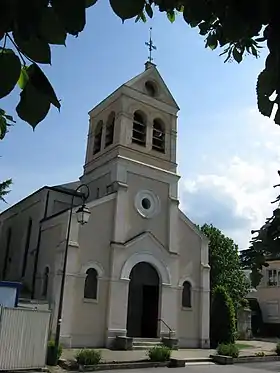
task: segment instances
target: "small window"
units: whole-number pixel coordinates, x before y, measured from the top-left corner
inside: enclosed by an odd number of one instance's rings
[[[268,270],[268,281],[267,285],[270,286],[277,286],[277,272],[274,268],[273,270]]]
[[[148,81],[145,83],[145,87],[147,92],[149,96],[154,97],[155,97],[157,93],[157,89],[155,83],[151,82],[152,81]]]
[[[182,307],[185,308],[191,308],[191,286],[190,282],[186,281],[183,283],[182,300]]]
[[[103,122],[101,121],[99,121],[96,128],[94,132],[94,142],[93,153],[94,155],[98,153],[101,149],[102,134]]]
[[[49,269],[47,266],[44,271],[43,277],[43,281],[42,296],[46,297],[48,292],[49,275]]]
[[[153,123],[153,134],[152,147],[153,149],[163,153],[165,152],[165,135],[164,126],[162,122],[158,119],[155,119]]]
[[[143,116],[140,112],[136,111],[134,114],[133,126],[132,141],[133,143],[137,143],[139,145],[146,146],[146,124]]]
[[[115,118],[115,113],[111,113],[106,124],[106,132],[105,143],[105,147],[106,147],[112,144],[114,140],[114,136]]]
[[[86,275],[85,283],[84,288],[84,298],[87,299],[97,299],[97,294],[98,278],[98,274],[96,270],[97,269],[91,268],[87,270]]]

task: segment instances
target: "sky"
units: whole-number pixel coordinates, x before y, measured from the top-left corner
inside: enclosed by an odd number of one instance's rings
[[[257,112],[255,88],[257,76],[264,66],[265,48],[259,60],[249,56],[239,65],[235,63],[225,63],[220,50],[212,51],[204,47],[204,40],[197,29],[191,29],[180,16],[172,25],[163,13],[155,12],[155,17],[145,24],[128,20],[123,24],[110,8],[108,0],[99,0],[96,5],[88,9],[86,29],[76,38],[68,36],[67,47],[55,46],[52,50],[52,65],[43,67],[45,72],[51,81],[62,104],[60,113],[53,107],[47,118],[33,131],[31,127],[17,118],[14,110],[19,98],[17,88],[8,97],[1,100],[1,107],[14,116],[17,122],[0,145],[1,165],[0,181],[11,177],[13,181],[12,191],[7,198],[8,205],[0,205],[3,210],[44,185],[55,185],[75,180],[81,176],[84,161],[88,128],[88,111],[126,81],[143,71],[148,52],[145,43],[149,38],[149,27],[153,26],[153,40],[157,47],[153,60],[180,107],[178,122],[178,141],[177,162],[181,178],[179,186],[180,207],[196,224],[211,223],[221,229],[223,233],[233,238],[241,248],[247,248],[251,229],[258,229],[272,210],[271,202],[278,193],[272,186],[279,182],[277,172],[279,165],[280,151],[277,147],[280,137],[280,129],[270,120]]]

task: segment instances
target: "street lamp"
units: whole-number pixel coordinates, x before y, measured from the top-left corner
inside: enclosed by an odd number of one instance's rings
[[[73,208],[74,206],[74,198],[79,196],[82,198],[83,202],[82,206],[76,211],[77,219],[78,223],[82,225],[86,224],[88,221],[91,213],[85,204],[85,203],[89,196],[89,187],[85,184],[80,184],[76,189],[72,196],[70,210],[70,214],[68,222],[67,235],[65,249],[63,265],[61,284],[59,301],[57,318],[55,338],[54,345],[51,358],[50,359],[50,365],[57,365],[60,336],[60,332],[62,319],[63,303],[65,282],[68,251],[70,235]],[[82,188],[86,188],[86,193],[80,192]]]

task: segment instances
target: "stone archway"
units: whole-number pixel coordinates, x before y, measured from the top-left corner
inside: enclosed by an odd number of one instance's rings
[[[131,337],[146,338],[156,338],[158,335],[159,300],[160,286],[160,278],[155,268],[150,264],[146,262],[140,262],[133,267],[130,274],[130,279],[128,299],[127,320],[127,335]]]

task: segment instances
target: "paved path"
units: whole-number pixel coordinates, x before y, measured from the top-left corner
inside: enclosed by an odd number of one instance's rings
[[[105,349],[99,349],[102,354],[102,360],[105,362],[121,361],[125,362],[130,361],[136,361],[143,360],[147,359],[147,351],[143,350],[125,351],[116,351]],[[243,349],[239,352],[241,356],[250,356],[254,355],[258,352],[264,351],[267,355],[272,352],[275,348],[275,343],[263,341],[238,341],[239,344],[248,345],[248,348]],[[190,358],[205,358],[210,356],[208,355],[215,353],[215,350],[205,349],[181,349],[177,351],[172,351],[172,357],[185,359]],[[73,360],[75,356],[79,350],[71,349],[63,350],[62,358],[68,360]]]
[[[116,370],[115,373],[178,373],[265,373],[280,372],[280,362],[274,362],[272,363],[243,364],[229,365],[225,366],[217,365],[202,365],[190,366],[183,368],[150,368],[142,369],[120,370]],[[100,373],[112,373],[112,371],[103,371]],[[58,373],[58,371],[54,371],[54,373]],[[72,373],[78,373],[77,371]]]

